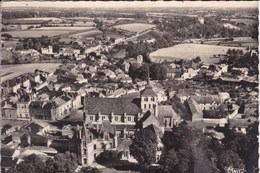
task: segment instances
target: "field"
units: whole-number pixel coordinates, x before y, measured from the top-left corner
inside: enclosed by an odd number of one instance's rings
[[[167,48],[160,49],[150,54],[150,57],[152,61],[162,61],[166,60],[171,61],[180,59],[184,59],[189,60],[194,58],[198,56],[201,58],[202,62],[208,63],[210,64],[218,62],[218,58],[213,58],[213,55],[223,54],[227,54],[226,53],[229,48],[232,49],[240,49],[245,50],[245,48],[237,47],[219,46],[215,45],[195,44],[180,44],[175,46]]]
[[[9,65],[1,65],[1,75],[3,75],[1,78],[1,82],[3,82],[7,80],[11,79],[25,73],[34,72],[36,68],[37,69],[38,69],[49,72],[54,72],[56,68],[61,64],[57,63],[37,63],[35,64],[27,64]]]
[[[75,34],[71,35],[70,37],[76,38],[85,37],[90,37],[98,35],[102,35],[102,32],[99,30],[95,30],[97,29],[88,31]]]
[[[51,37],[60,35],[72,33],[72,32],[85,31],[90,30],[95,28],[93,27],[43,27],[41,28],[35,28],[31,30],[16,31],[2,32],[4,33],[2,34],[7,33],[13,36],[11,37],[18,38],[27,38],[40,37],[44,35],[45,36]]]
[[[39,24],[50,21],[61,21],[61,19],[57,18],[53,18],[49,17],[51,18],[45,17],[47,18],[23,18],[15,19],[7,20],[3,20],[3,23],[16,24]]]
[[[58,30],[62,30],[60,31],[67,30],[73,31],[84,30],[90,30],[96,28],[94,27],[84,27],[68,26],[62,26],[60,27],[45,27],[37,28],[33,28],[32,31],[38,31],[45,30],[43,31],[54,30],[52,31]]]
[[[92,27],[96,24],[93,22],[74,22],[73,25],[75,27]],[[71,26],[71,24],[69,23],[63,23],[65,24],[61,23],[60,25],[60,23],[56,24],[57,23],[52,23],[48,25],[55,26],[60,26],[58,27],[67,26]]]
[[[251,25],[257,23],[257,20],[247,19],[231,19],[231,21],[238,23],[243,23],[247,25]]]
[[[25,30],[23,31],[14,31],[4,32],[2,33],[7,33],[11,35],[13,36],[11,37],[18,38],[29,38],[40,37],[44,35],[45,36],[51,37],[60,35],[69,33],[72,31],[52,30],[39,30],[35,31],[31,30]]]
[[[127,30],[125,31],[140,33],[147,30],[155,27],[155,25],[149,24],[133,23],[129,23],[131,24],[125,24],[114,26],[114,28],[122,30]]]

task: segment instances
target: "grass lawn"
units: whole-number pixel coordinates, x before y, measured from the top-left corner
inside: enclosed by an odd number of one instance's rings
[[[163,48],[151,53],[150,57],[152,61],[156,61],[157,59],[162,60],[169,60],[171,61],[180,59],[189,60],[190,60],[199,56],[203,62],[211,64],[216,63],[220,60],[217,58],[212,58],[214,54],[215,55],[222,54],[226,54],[227,50],[230,49],[242,49],[244,52],[245,48],[243,47],[239,47],[219,46],[215,45],[197,44],[193,44],[187,43],[189,44],[180,44],[167,48]]]
[[[33,63],[29,64],[25,64],[9,65],[1,65],[1,75],[3,74],[5,76],[1,76],[1,83],[2,82],[13,78],[25,73],[34,72],[36,68],[37,69],[49,72],[54,72],[56,68],[61,64],[58,63]]]
[[[108,163],[103,163],[99,165],[101,165],[105,167],[106,168],[101,168],[100,170],[105,173],[115,172],[122,173],[130,172],[133,173],[140,173],[140,171],[141,169],[137,163],[132,163],[125,160],[121,160],[117,161],[112,160]]]
[[[102,173],[141,173],[137,171],[126,171],[118,170],[111,168],[103,168],[105,169],[100,169]]]

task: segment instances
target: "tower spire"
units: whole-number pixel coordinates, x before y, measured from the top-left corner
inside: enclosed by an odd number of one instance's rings
[[[147,85],[150,85],[150,72],[148,67],[147,81]]]

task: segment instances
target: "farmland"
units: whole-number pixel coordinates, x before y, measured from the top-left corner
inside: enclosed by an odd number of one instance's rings
[[[98,35],[101,35],[103,33],[99,30],[95,30],[97,29],[93,30],[92,30],[84,32],[71,35],[70,37],[76,38],[77,36],[77,38],[82,37],[90,37]]]
[[[156,26],[151,24],[134,23],[129,23],[131,24],[125,24],[114,26],[114,28],[121,30],[123,30],[131,32],[140,33],[153,28]]]
[[[27,38],[40,37],[44,35],[45,36],[51,37],[60,35],[72,33],[72,32],[85,31],[90,30],[95,28],[93,27],[43,27],[41,28],[35,28],[31,30],[15,31],[2,32],[4,33],[2,34],[7,33],[13,36],[11,37],[18,38]]]
[[[67,30],[73,31],[82,30],[90,30],[95,28],[93,27],[82,27],[70,26],[66,26],[64,27],[45,27],[37,28],[33,28],[32,31],[35,31],[48,30],[46,31],[51,30],[62,30],[60,31]]]
[[[34,64],[27,64],[9,65],[2,65],[1,68],[1,76],[2,74],[1,81],[3,82],[7,80],[11,79],[25,73],[34,72],[36,68],[37,69],[38,69],[49,72],[54,72],[56,68],[61,64],[57,63],[36,63]]]
[[[57,18],[45,17],[47,18],[25,18],[15,19],[7,20],[3,20],[3,23],[14,24],[39,24],[44,23],[50,21],[61,21],[61,19]]]
[[[25,30],[23,31],[15,31],[3,32],[3,34],[6,33],[12,35],[12,37],[17,38],[29,38],[45,36],[51,37],[55,36],[69,33],[69,31],[55,30]]]
[[[257,20],[247,19],[231,19],[230,21],[238,23],[245,23],[243,24],[248,25],[257,24]]]
[[[226,54],[226,53],[229,48],[232,49],[240,49],[245,50],[245,48],[222,46],[213,45],[197,44],[180,44],[175,46],[167,48],[160,49],[150,54],[150,57],[152,61],[156,61],[167,60],[171,61],[181,59],[185,59],[189,60],[194,58],[198,56],[201,58],[202,62],[208,63],[210,64],[218,62],[218,58],[213,58],[213,55]]]

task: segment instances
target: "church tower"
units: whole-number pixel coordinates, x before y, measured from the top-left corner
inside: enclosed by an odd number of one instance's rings
[[[146,113],[149,110],[154,113],[155,116],[158,116],[158,97],[154,90],[153,90],[151,85],[150,84],[149,76],[148,75],[147,84],[145,88],[141,93],[141,107],[142,113]]]

